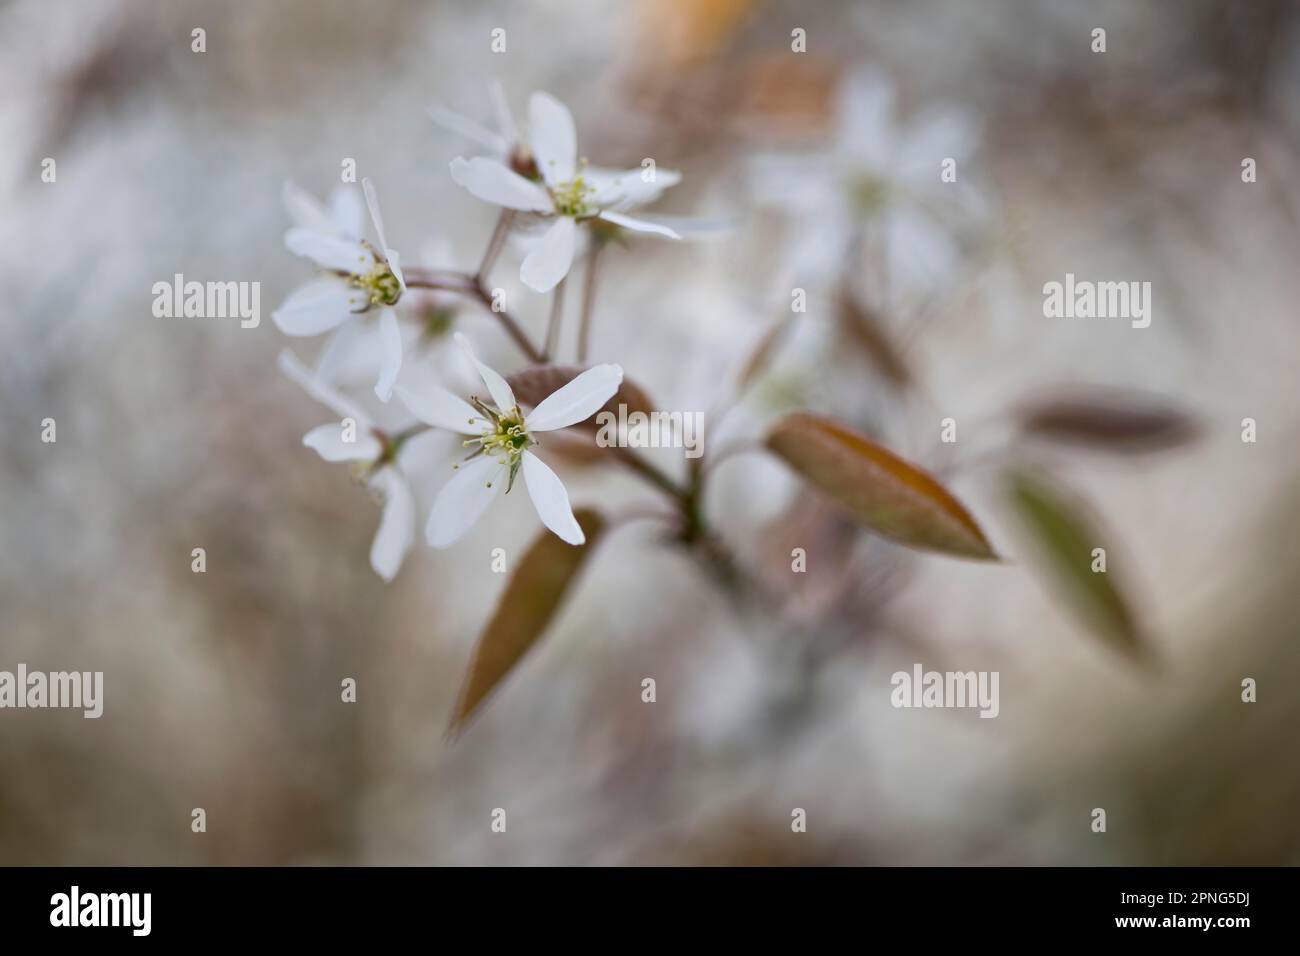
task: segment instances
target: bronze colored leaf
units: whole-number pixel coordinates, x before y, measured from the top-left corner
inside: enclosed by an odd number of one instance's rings
[[[604,527],[604,520],[595,510],[579,508],[574,514],[586,537],[584,545],[571,546],[546,530],[521,558],[492,618],[488,623],[476,646],[450,722],[449,735],[455,735],[486,698],[543,634],[588,555],[594,547]]]
[[[776,352],[784,342],[793,327],[793,319],[782,319],[775,323],[760,339],[738,375],[736,389],[738,394],[744,392],[752,382],[768,368]]]
[[[1186,444],[1197,437],[1200,427],[1190,415],[1155,397],[1139,392],[1102,389],[1094,389],[1034,400],[1024,405],[1019,413],[1022,432],[1033,437],[1087,445],[1106,450],[1128,453],[1154,451]]]
[[[528,368],[509,376],[507,380],[520,403],[529,406],[535,406],[555,391],[569,382],[586,369],[575,366],[542,365]],[[619,404],[626,404],[628,413],[639,411],[649,414],[654,408],[648,396],[638,385],[625,378],[619,389],[599,411],[609,411],[617,416]],[[597,428],[594,414],[591,418],[575,427]]]
[[[815,487],[841,504],[864,526],[903,545],[965,557],[997,559],[982,531],[966,509],[929,475],[861,435],[832,420],[809,413],[797,413],[780,420],[767,435],[766,446]]]
[[[1093,548],[1105,548],[1108,562],[1113,556],[1097,521],[1078,497],[1055,481],[1038,474],[1016,471],[1008,475],[1009,497],[1019,517],[1033,537],[1045,569],[1055,581],[1062,596],[1085,624],[1113,647],[1135,658],[1148,656],[1135,617],[1116,584],[1113,567],[1101,572],[1093,572]]]
[[[859,303],[848,288],[841,288],[837,302],[837,312],[841,325],[852,342],[856,344],[871,364],[891,385],[900,390],[907,388],[912,382],[911,371],[878,316]]]

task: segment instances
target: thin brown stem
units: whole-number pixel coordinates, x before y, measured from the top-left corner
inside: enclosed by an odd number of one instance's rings
[[[503,247],[512,225],[515,214],[513,210],[503,209],[499,217],[482,260],[474,277],[478,285],[484,285],[490,272],[496,261]]]
[[[585,271],[583,297],[579,331],[579,336],[577,357],[579,364],[585,365],[588,359],[590,332],[598,274],[599,254],[604,245],[598,239],[588,256]]]
[[[533,344],[517,322],[507,311],[495,309],[492,293],[478,277],[459,273],[409,267],[404,270],[407,287],[446,291],[477,300],[486,309],[494,315],[511,338],[532,363],[540,364],[544,362],[542,354]]]

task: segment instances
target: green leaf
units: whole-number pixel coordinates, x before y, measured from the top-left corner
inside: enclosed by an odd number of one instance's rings
[[[770,430],[765,444],[812,485],[836,501],[867,528],[904,545],[977,559],[997,559],[979,526],[964,507],[928,474],[838,422],[811,413],[796,413],[781,420]]]
[[[605,526],[603,518],[595,510],[579,508],[574,514],[586,537],[584,545],[571,546],[546,530],[522,557],[475,649],[447,731],[454,737],[491,693],[543,634]]]
[[[1113,552],[1107,545],[1107,536],[1082,500],[1055,480],[1036,473],[1013,471],[1007,475],[1009,498],[1019,518],[1032,536],[1043,568],[1059,592],[1082,622],[1111,646],[1135,659],[1146,659],[1149,655],[1132,610],[1116,583],[1112,563]],[[1093,548],[1106,549],[1107,571],[1093,572]]]

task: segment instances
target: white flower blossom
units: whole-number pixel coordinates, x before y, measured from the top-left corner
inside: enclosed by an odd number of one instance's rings
[[[311,197],[295,187],[286,187],[285,200],[295,224],[285,235],[285,246],[294,253],[311,259],[325,271],[293,292],[271,316],[278,327],[289,336],[310,336],[329,332],[349,322],[359,322],[363,314],[376,307],[380,309],[378,327],[384,356],[374,390],[382,401],[388,401],[400,370],[402,358],[402,336],[393,307],[406,289],[398,254],[388,245],[373,184],[364,178],[363,189],[372,224],[379,243],[379,252],[359,236],[360,222],[347,201],[334,198],[328,211]]]
[[[469,403],[433,383],[397,386],[397,394],[411,412],[424,423],[470,437],[463,444],[475,449],[435,498],[425,531],[429,545],[444,549],[458,540],[471,528],[501,490],[510,491],[521,469],[527,490],[542,523],[568,544],[581,545],[586,538],[574,516],[565,487],[552,470],[528,448],[537,443],[535,435],[580,423],[594,414],[618,391],[624,375],[620,366],[606,363],[586,370],[543,400],[525,417],[508,383],[501,375],[477,359],[464,335],[456,337],[476,366],[491,399],[491,404],[474,397]]]
[[[846,78],[838,92],[833,139],[828,150],[818,155],[761,154],[751,161],[751,182],[756,201],[785,210],[797,223],[789,255],[792,266],[806,282],[838,279],[864,226],[872,226],[884,253],[885,277],[895,296],[929,291],[935,282],[950,275],[960,256],[951,225],[970,219],[978,210],[978,195],[960,178],[956,183],[940,183],[941,162],[950,157],[963,165],[976,145],[977,133],[965,114],[947,107],[932,107],[903,124],[897,118],[893,87],[888,78],[875,70],[858,70]]]
[[[307,369],[290,351],[280,353],[279,365],[283,373],[338,416],[340,420],[312,428],[303,438],[303,443],[329,462],[355,462],[364,477],[368,488],[383,500],[382,518],[370,551],[370,564],[377,574],[387,582],[395,577],[414,541],[415,529],[415,506],[411,487],[397,460],[401,443],[376,429],[374,422],[361,407]]]
[[[568,273],[574,259],[577,223],[598,219],[629,230],[680,239],[681,235],[672,227],[652,220],[627,215],[627,211],[654,201],[666,189],[680,181],[680,173],[667,169],[619,171],[588,166],[578,160],[574,120],[568,109],[551,95],[539,91],[531,97],[529,114],[532,151],[539,179],[529,179],[495,157],[456,158],[450,167],[453,180],[479,198],[506,208],[536,214],[551,222],[541,239],[523,260],[520,279],[533,290],[544,293],[555,287]]]

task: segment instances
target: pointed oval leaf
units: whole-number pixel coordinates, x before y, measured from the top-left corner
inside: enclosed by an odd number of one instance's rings
[[[536,405],[584,371],[584,367],[574,366],[542,365],[528,368],[509,376],[507,380],[520,403],[530,406]],[[649,414],[653,410],[653,406],[647,394],[635,383],[628,380],[625,376],[620,388],[601,409],[617,415],[620,403],[626,405],[628,413],[639,411]],[[595,414],[591,418],[574,427],[596,429]]]
[[[1037,438],[1085,445],[1104,450],[1128,453],[1155,451],[1178,446],[1190,442],[1198,436],[1200,426],[1191,415],[1158,398],[1141,392],[1106,389],[1092,389],[1038,398],[1026,403],[1019,411],[1020,425],[1024,434]]]
[[[592,509],[578,508],[574,514],[586,537],[584,545],[571,546],[549,532],[543,532],[522,557],[503,594],[496,610],[477,643],[451,719],[448,734],[455,735],[494,689],[538,640],[556,613],[565,595],[597,541],[605,523],[600,514]]]
[[[830,419],[809,413],[797,413],[780,420],[770,431],[765,444],[811,484],[838,502],[866,527],[903,545],[972,558],[993,559],[997,557],[976,522],[965,508],[932,477],[862,435]]]
[[[767,370],[780,347],[784,344],[794,325],[794,316],[779,320],[761,336],[752,352],[739,372],[736,382],[736,393],[743,393],[754,381]]]
[[[849,338],[890,385],[899,390],[906,389],[912,382],[913,378],[910,368],[879,317],[873,311],[859,303],[848,288],[842,288],[838,294],[837,312],[840,323]]]
[[[1032,536],[1045,571],[1050,574],[1059,592],[1082,622],[1113,647],[1135,658],[1146,658],[1148,654],[1132,610],[1117,586],[1113,568],[1108,565],[1106,572],[1093,572],[1093,548],[1105,548],[1108,562],[1113,554],[1106,544],[1106,535],[1081,499],[1058,482],[1043,475],[1014,470],[1007,475],[1008,494],[1016,513]]]

